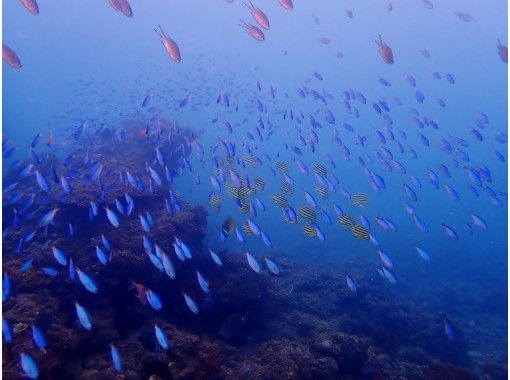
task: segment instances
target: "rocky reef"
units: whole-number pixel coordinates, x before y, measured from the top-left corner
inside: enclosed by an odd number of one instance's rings
[[[3,342],[3,379],[18,379],[20,375],[19,353],[29,352],[38,364],[42,379],[329,379],[506,379],[506,369],[496,365],[479,369],[468,355],[468,346],[465,340],[450,341],[444,334],[440,317],[428,314],[408,300],[401,299],[388,289],[389,285],[366,268],[360,268],[358,275],[358,290],[355,294],[346,287],[344,275],[294,261],[284,251],[276,255],[281,271],[278,276],[268,273],[257,274],[250,269],[242,252],[221,252],[223,267],[215,265],[202,243],[207,223],[207,213],[203,208],[182,202],[180,211],[169,213],[165,207],[166,190],[155,188],[153,192],[130,189],[120,178],[115,169],[147,177],[144,161],[154,153],[142,140],[135,143],[110,144],[116,133],[105,129],[93,140],[74,146],[71,154],[81,163],[87,154],[104,166],[103,183],[91,182],[84,174],[73,177],[73,193],[66,194],[54,184],[49,200],[45,194],[36,194],[37,216],[54,206],[59,208],[54,224],[45,229],[40,229],[20,253],[16,253],[19,240],[37,224],[35,220],[23,219],[20,228],[7,228],[3,238],[3,271],[10,276],[13,286],[12,294],[3,306],[4,318],[14,327],[13,343]],[[175,281],[156,270],[144,251],[138,212],[148,210],[156,222],[147,236],[171,254],[173,238],[178,237],[187,243],[194,256],[188,261],[173,260],[177,275]],[[89,201],[97,201],[100,186],[108,188],[100,204],[109,205],[129,190],[135,205],[134,216],[121,218],[120,228],[113,227],[103,214],[89,221]],[[40,268],[55,265],[51,246],[58,246],[98,283],[98,295],[86,291],[77,280],[71,280],[64,269],[55,277],[46,276]],[[141,303],[131,285],[133,281],[155,291],[161,298],[164,307],[158,312]],[[95,255],[95,246],[100,244],[101,234],[106,235],[112,245],[112,260],[106,266],[99,263]],[[78,324],[74,306],[75,302],[85,305],[91,314],[93,329],[87,332]],[[112,366],[108,344],[115,342],[124,362],[124,372],[118,376]],[[31,325],[38,325],[46,334],[48,348],[40,351],[32,344]],[[166,331],[171,347],[164,352],[154,337],[154,323]],[[53,165],[58,172],[71,176],[71,170],[64,167],[60,158],[50,156],[43,165],[46,171]],[[183,299],[183,290],[197,301],[200,311],[198,315],[191,313]],[[204,294],[197,283],[197,268],[209,281],[211,294]],[[33,176],[20,181],[18,191],[24,194],[33,193]],[[179,131],[174,140],[178,146],[190,135],[190,131]],[[23,272],[19,268],[29,257],[33,258],[32,268]],[[142,123],[133,120],[131,130],[135,139]],[[11,220],[12,205],[3,209],[4,220]],[[176,157],[166,163],[175,171],[179,164]],[[75,236],[68,236],[67,222],[74,225]],[[17,171],[5,175],[8,181],[17,180]],[[164,146],[166,156],[171,157],[174,146]]]

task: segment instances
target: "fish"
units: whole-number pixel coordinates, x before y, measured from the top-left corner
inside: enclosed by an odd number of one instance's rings
[[[56,208],[49,211],[41,217],[40,221],[39,222],[39,227],[44,227],[50,224],[51,222],[52,224],[54,219],[56,215],[56,214],[59,210],[60,209]]]
[[[458,240],[459,238],[458,234],[455,231],[455,230],[443,222],[442,221],[441,226],[442,226],[444,231],[447,236],[454,240]]]
[[[54,246],[52,248],[52,252],[55,259],[59,264],[63,266],[67,266],[68,265],[68,261],[66,257],[62,251],[58,248]]]
[[[169,256],[164,253],[163,252],[161,259],[162,264],[165,272],[171,279],[175,279],[176,277],[176,272],[171,260]]]
[[[22,353],[21,351],[20,356],[21,367],[25,375],[26,376],[31,379],[37,379],[39,376],[39,370],[37,364],[34,359],[30,355],[23,352]]]
[[[475,226],[482,230],[487,230],[487,224],[483,218],[478,215],[474,213],[471,213],[470,215],[473,223]]]
[[[209,250],[211,257],[216,264],[221,267],[223,266],[222,260],[221,259],[217,253],[215,252],[210,248],[209,249]]]
[[[269,21],[265,13],[257,7],[252,4],[252,2],[249,2],[249,4],[245,3],[245,4],[251,12],[252,16],[259,26],[263,28],[264,29],[269,29],[270,27]]]
[[[105,207],[106,214],[108,219],[113,226],[115,227],[119,227],[120,223],[117,214],[112,210],[107,207]]]
[[[23,5],[31,14],[35,15],[39,15],[39,9],[38,4],[36,0],[20,0]]]
[[[196,315],[200,314],[199,313],[199,309],[195,301],[187,294],[183,292],[182,294],[184,298],[186,304],[190,311]]]
[[[389,269],[393,269],[394,267],[393,263],[391,259],[387,254],[380,250],[377,250],[377,252],[384,266],[385,267]]]
[[[98,293],[98,288],[96,284],[92,278],[88,276],[85,272],[81,271],[79,268],[76,268],[76,272],[78,276],[79,281],[81,282],[85,289],[92,293]]]
[[[204,293],[209,293],[209,284],[208,282],[198,270],[196,272],[198,282],[200,286]]]
[[[41,190],[42,190],[47,193],[49,192],[50,188],[50,187],[44,176],[38,171],[40,170],[36,170],[35,172],[37,183]]]
[[[145,291],[145,295],[146,299],[150,305],[154,310],[159,311],[162,309],[163,305],[161,300],[157,294],[152,290],[150,289],[146,289]]]
[[[32,338],[35,344],[41,351],[45,352],[45,350],[48,346],[47,341],[45,335],[41,329],[38,326],[32,325]]]
[[[122,373],[123,371],[123,362],[119,352],[115,345],[112,343],[110,343],[110,351],[112,362],[116,372],[118,373]]]
[[[355,221],[353,217],[347,214],[343,213],[341,213],[338,217],[339,222],[344,226],[352,229],[355,225]]]
[[[266,41],[265,40],[265,36],[263,32],[257,27],[251,24],[247,23],[241,19],[240,22],[239,26],[241,26],[246,32],[249,35],[256,40],[260,42]]]
[[[377,46],[378,44],[379,49],[379,53],[381,57],[386,64],[390,64],[390,65],[394,63],[394,59],[392,49],[384,42],[383,41],[381,35],[379,35],[379,41],[376,41]]]
[[[260,267],[259,263],[257,261],[249,252],[245,252],[246,258],[249,265],[252,270],[256,273],[260,273],[261,268]]]
[[[291,0],[278,0],[278,3],[286,10],[292,10],[293,8],[293,1]]]
[[[447,318],[445,318],[447,317],[443,318],[443,326],[444,332],[446,336],[450,341],[454,341],[458,339],[458,335],[456,330],[454,326],[451,321]]]
[[[357,286],[355,282],[351,276],[347,274],[345,275],[346,279],[346,282],[348,287],[352,293],[357,294]]]
[[[429,228],[425,221],[416,215],[415,211],[412,215],[413,220],[417,228],[423,232],[423,233],[427,233],[429,232]]]
[[[356,193],[352,195],[351,200],[352,204],[355,206],[362,207],[367,205],[368,203],[368,196],[364,193]]]
[[[166,351],[169,349],[169,342],[166,334],[156,323],[154,326],[155,331],[155,335],[158,342],[161,347]]]
[[[130,18],[133,17],[133,13],[130,5],[128,1],[129,0],[108,0],[112,8]]]
[[[92,323],[90,317],[90,316],[87,310],[77,302],[75,302],[75,307],[77,316],[80,323],[83,328],[89,331],[93,330],[92,329]]]
[[[163,29],[159,24],[158,26],[159,29],[155,28],[155,32],[158,34],[165,49],[170,58],[176,63],[180,63],[182,58],[181,59],[181,55],[179,47],[175,41],[170,37],[166,35]]]
[[[353,235],[354,236],[359,239],[365,240],[369,239],[370,236],[368,228],[363,226],[355,225],[353,225],[351,230]]]
[[[20,268],[20,272],[24,273],[24,272],[28,271],[31,267],[33,262],[33,258],[29,258],[31,259],[28,259],[22,264]]]
[[[460,20],[465,22],[469,22],[473,21],[474,18],[473,17],[470,13],[463,11],[458,11],[454,13]]]
[[[149,167],[149,171],[152,178],[156,184],[158,186],[162,186],[162,182],[161,178],[157,172],[151,167]]]
[[[10,324],[6,319],[2,318],[2,329],[4,341],[7,343],[12,343],[14,334],[12,328]]]
[[[505,63],[508,63],[508,48],[506,45],[502,44],[500,40],[498,38],[497,50],[498,48],[498,55],[501,61]]]
[[[394,274],[390,270],[385,267],[384,266],[381,270],[384,276],[387,280],[389,282],[394,285],[397,283],[397,280]]]
[[[264,260],[267,267],[270,272],[276,275],[278,275],[280,274],[280,270],[277,264],[272,260],[270,258],[264,257]]]
[[[430,261],[430,257],[428,253],[420,247],[416,246],[415,248],[418,254],[422,259],[426,261]]]

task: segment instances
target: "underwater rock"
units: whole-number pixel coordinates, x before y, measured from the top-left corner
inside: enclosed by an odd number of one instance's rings
[[[451,363],[447,363],[433,362],[424,370],[424,377],[428,380],[474,380],[478,378],[475,374],[464,368],[457,367]]]
[[[352,374],[358,373],[362,366],[368,342],[366,339],[332,330],[323,332],[319,331],[312,333],[312,339],[311,348],[317,353],[324,356],[329,356],[334,358],[339,368],[340,372]]]
[[[305,345],[285,339],[275,340],[264,343],[258,348],[248,360],[244,360],[237,364],[235,368],[231,369],[227,372],[223,372],[227,378],[236,379],[267,379],[271,378],[302,379],[334,379],[338,370],[335,361],[329,358],[315,358]]]

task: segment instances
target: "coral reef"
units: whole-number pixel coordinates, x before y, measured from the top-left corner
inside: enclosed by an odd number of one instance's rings
[[[306,379],[499,379],[506,375],[506,369],[494,364],[479,369],[470,359],[466,339],[451,341],[444,334],[440,317],[428,314],[408,300],[399,299],[385,282],[365,268],[358,275],[358,290],[355,295],[345,285],[344,275],[294,261],[283,252],[276,254],[282,274],[276,276],[266,272],[258,274],[251,270],[240,252],[222,251],[223,268],[214,264],[202,243],[206,230],[207,214],[203,207],[182,203],[180,212],[168,213],[164,204],[166,190],[157,187],[154,192],[134,190],[120,180],[114,168],[131,171],[135,176],[146,177],[145,158],[153,154],[143,143],[108,144],[115,133],[106,129],[98,136],[105,141],[91,150],[84,144],[75,147],[73,155],[81,159],[90,154],[92,160],[101,160],[105,173],[102,185],[108,189],[101,204],[109,204],[129,190],[135,205],[134,217],[121,217],[121,227],[114,228],[103,214],[90,222],[88,212],[89,202],[97,199],[99,184],[81,176],[74,177],[72,194],[66,196],[58,186],[53,186],[50,200],[43,202],[44,196],[36,195],[36,204],[60,208],[54,224],[36,234],[19,255],[15,252],[19,239],[32,228],[34,221],[25,220],[20,229],[8,228],[3,237],[4,256],[3,269],[11,278],[14,285],[13,293],[3,306],[4,317],[14,328],[14,342],[3,342],[3,375],[5,379],[17,379],[20,375],[18,353],[28,352],[36,359],[43,379]],[[174,257],[171,246],[176,236],[185,241],[193,253],[191,261],[173,260],[177,275],[174,281],[156,270],[143,250],[140,223],[136,216],[139,210],[150,212],[156,222],[147,236]],[[98,283],[99,294],[88,293],[79,282],[71,280],[64,269],[55,277],[46,276],[39,268],[55,265],[51,246],[58,246]],[[135,290],[129,288],[132,280],[160,294],[163,307],[158,313],[137,299]],[[111,262],[104,266],[98,262],[94,252],[104,233],[113,246]],[[93,331],[86,331],[77,322],[74,306],[76,301],[86,306],[92,317]],[[49,346],[44,352],[34,347],[31,338],[31,325],[37,325],[45,331]],[[117,376],[111,362],[108,345],[114,341],[122,357],[125,371]],[[154,335],[155,322],[167,334],[171,346],[166,353],[158,344]],[[200,314],[193,315],[181,297],[184,290],[199,304]],[[196,268],[209,280],[211,294],[206,294],[197,286]],[[70,176],[55,157],[50,157],[45,163]],[[22,273],[19,268],[28,257],[33,257],[32,268]],[[19,183],[19,191],[31,189],[33,177]],[[75,226],[75,236],[68,236],[66,228],[69,221]],[[4,220],[9,220],[13,207],[4,207]],[[182,141],[189,132],[180,131],[175,137],[176,141]],[[178,163],[170,161],[166,164],[175,169]],[[14,170],[6,178],[17,178]]]

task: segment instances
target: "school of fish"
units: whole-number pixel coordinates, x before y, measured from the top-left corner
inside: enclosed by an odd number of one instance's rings
[[[190,95],[174,100],[175,109],[206,106],[216,110],[217,116],[209,123],[215,132],[215,142],[207,145],[202,140],[207,131],[186,132],[184,141],[175,146],[174,135],[184,133],[177,120],[171,127],[163,127],[153,118],[136,138],[151,146],[151,153],[145,160],[145,176],[136,176],[129,168],[109,167],[94,155],[94,145],[84,150],[83,157],[62,157],[62,169],[42,170],[47,158],[43,149],[53,150],[60,138],[86,147],[88,136],[100,136],[105,127],[94,130],[84,122],[78,123],[68,136],[54,136],[52,131],[38,133],[28,146],[28,156],[10,163],[19,173],[15,181],[3,184],[3,206],[13,210],[3,232],[28,226],[29,232],[19,240],[16,254],[21,256],[36,234],[45,234],[54,225],[60,210],[57,204],[75,191],[77,177],[85,178],[99,190],[87,209],[90,223],[101,217],[120,230],[126,218],[136,218],[140,224],[140,240],[148,261],[170,281],[178,276],[173,261],[190,262],[194,254],[187,243],[176,236],[171,246],[163,248],[150,238],[151,231],[158,222],[148,210],[139,209],[130,192],[155,193],[163,188],[167,195],[161,207],[171,214],[179,213],[186,194],[174,184],[177,177],[184,177],[209,194],[202,204],[215,214],[231,209],[217,228],[217,248],[208,247],[212,265],[224,266],[219,248],[233,238],[239,242],[260,241],[260,254],[246,250],[243,255],[249,268],[258,274],[280,275],[280,266],[271,253],[275,247],[271,236],[275,230],[299,230],[303,237],[323,242],[330,238],[324,226],[334,226],[336,233],[347,230],[346,238],[359,239],[373,246],[373,253],[380,263],[374,269],[389,284],[398,286],[398,265],[380,240],[381,235],[400,233],[396,220],[403,215],[422,234],[443,234],[446,239],[459,240],[491,228],[480,211],[464,215],[464,224],[450,224],[446,211],[437,219],[426,218],[422,215],[429,205],[419,202],[423,192],[430,191],[441,193],[441,205],[452,210],[467,197],[475,197],[487,207],[502,207],[508,201],[505,189],[493,189],[493,166],[506,164],[507,132],[493,132],[488,115],[481,110],[472,115],[473,125],[461,135],[452,135],[439,119],[420,110],[420,103],[435,101],[438,108],[447,107],[447,96],[422,92],[414,75],[405,73],[402,78],[410,90],[407,100],[391,94],[392,83],[381,76],[379,84],[387,89],[389,98],[374,98],[351,87],[335,94],[322,90],[321,82],[328,76],[313,71],[293,93],[278,90],[274,85],[256,81],[249,83],[244,94],[222,91],[207,97]],[[52,244],[51,249],[55,266],[34,268],[33,257],[27,257],[19,271],[37,270],[56,279],[65,275],[91,293],[101,292],[101,279],[91,276],[75,255]],[[255,2],[248,2],[239,22],[241,29],[258,42],[264,42],[271,32],[271,18]],[[178,44],[159,24],[154,29],[172,63],[186,65]],[[374,58],[390,66],[402,58],[382,36],[374,36]],[[157,293],[142,284],[131,282],[140,302],[157,312],[166,307]],[[106,235],[98,236],[94,254],[102,265],[107,266],[115,259],[115,251]],[[401,207],[390,214],[373,214],[378,207],[377,196],[385,192],[392,192],[401,199]],[[104,201],[109,190],[102,180],[111,175],[119,176],[125,195],[109,204]],[[472,160],[471,153],[488,140],[494,141],[502,147],[493,151],[493,161],[486,163]],[[94,329],[94,316],[85,304],[75,302],[73,306],[79,326],[88,331]],[[29,353],[21,353],[20,369],[31,380],[39,377],[38,365]],[[13,48],[3,44],[3,60],[13,69],[22,70],[22,61]],[[353,188],[341,170],[346,166],[354,168],[365,177],[365,186]],[[136,17],[128,0],[107,0],[112,9],[129,18]],[[124,371],[121,352],[113,341],[109,347],[112,363],[118,374]],[[34,324],[31,328],[33,342],[42,351],[48,346],[44,331]],[[154,323],[154,337],[164,351],[172,349],[171,339]],[[181,288],[182,299],[192,315],[200,314],[200,303]],[[9,301],[14,286],[8,272],[3,271],[2,302]],[[362,114],[374,114],[380,119],[378,126],[362,128],[356,121]],[[435,255],[426,247],[416,245],[414,254],[431,266]],[[456,85],[455,74],[434,72],[431,77],[449,87]],[[196,283],[204,295],[215,291],[197,267]],[[17,147],[10,139],[3,137],[3,162],[10,159]],[[414,169],[412,163],[426,155],[438,157],[424,170]],[[34,16],[44,11],[35,0],[21,0],[21,4]],[[507,64],[507,47],[496,37],[495,56]],[[455,325],[445,317],[442,325],[448,339],[456,340]],[[150,110],[155,94],[151,93],[139,100],[139,109]],[[345,286],[355,295],[358,289],[355,277],[345,273]],[[120,127],[115,130],[113,144],[126,144],[126,132]],[[11,323],[3,319],[3,337],[8,344],[13,338]],[[178,156],[179,168],[168,168],[168,146]],[[469,12],[460,11],[452,16],[466,23],[475,19]],[[285,12],[294,10],[293,0],[275,0]],[[392,111],[404,107],[410,109],[410,116],[403,120]],[[71,238],[77,234],[71,222],[59,220],[66,228]],[[271,224],[256,221],[261,213],[272,213]],[[387,188],[389,177],[400,179],[401,188]],[[249,114],[242,122],[228,121],[243,110]],[[451,184],[451,177],[462,178],[465,186],[460,188]],[[299,104],[315,107],[314,113],[301,111]],[[426,10],[435,7],[431,0],[422,0]],[[355,12],[349,9],[344,11],[348,19],[355,19]],[[17,191],[23,184],[29,184],[31,192]],[[324,36],[318,42],[327,46],[332,41]],[[422,49],[423,59],[430,59],[429,49]],[[385,9],[390,13],[395,6],[390,1]],[[315,13],[311,18],[317,26],[321,24]],[[315,185],[301,188],[304,179]],[[47,134],[46,144],[40,144],[43,134]],[[55,188],[61,196],[56,200]]]

